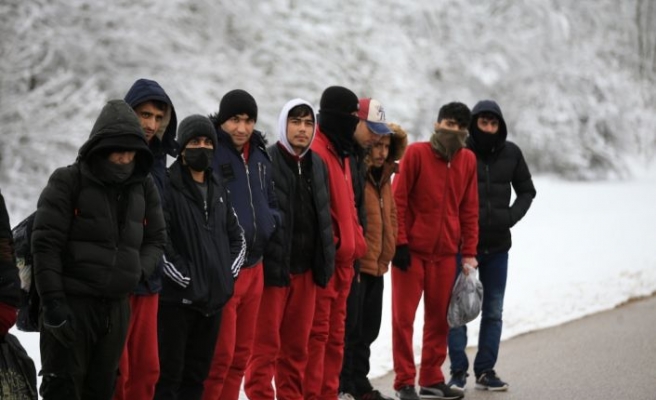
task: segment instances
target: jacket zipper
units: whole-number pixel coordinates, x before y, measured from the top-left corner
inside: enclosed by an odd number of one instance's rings
[[[382,194],[381,186],[382,176],[380,181],[376,183],[376,187],[379,198],[380,209],[381,221],[381,252],[383,251],[385,242],[385,229],[384,206],[384,202]],[[378,276],[382,276],[382,269],[377,259],[376,261],[378,273]]]
[[[249,203],[251,208],[253,220],[253,229],[254,227],[253,233],[256,234],[257,230],[257,226],[255,209],[253,203],[253,198],[251,184],[250,172],[249,167],[243,154],[243,152],[241,155],[247,177],[247,183],[249,194]],[[247,245],[247,249],[253,245],[254,237],[249,238],[250,241]],[[248,249],[247,254],[248,256]]]

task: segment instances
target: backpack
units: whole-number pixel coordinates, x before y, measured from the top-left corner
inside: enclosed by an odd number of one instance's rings
[[[34,362],[29,355],[16,336],[8,332],[0,341],[0,398],[10,400],[37,400],[37,376]]]
[[[40,309],[40,297],[36,288],[34,276],[33,259],[31,241],[31,237],[36,210],[18,224],[12,230],[16,260],[16,265],[19,270],[19,274],[21,285],[21,300],[19,305],[16,326],[20,331],[29,332],[39,332],[38,318]],[[73,204],[76,204],[79,196],[81,176],[79,165],[75,162],[77,176],[76,185],[72,193]]]

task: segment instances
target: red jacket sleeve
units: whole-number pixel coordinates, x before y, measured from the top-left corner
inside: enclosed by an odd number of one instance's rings
[[[476,165],[476,157],[469,149],[463,149],[466,153],[466,164],[467,176],[463,198],[460,207],[460,222],[462,235],[461,254],[466,257],[473,257],[477,255],[478,235],[479,200],[478,193]]]
[[[411,145],[407,149],[405,154],[400,163],[398,171],[393,180],[393,190],[394,200],[396,204],[396,211],[398,232],[397,239],[397,245],[408,244],[406,225],[408,208],[408,198],[413,189],[417,173],[417,156],[416,147]]]

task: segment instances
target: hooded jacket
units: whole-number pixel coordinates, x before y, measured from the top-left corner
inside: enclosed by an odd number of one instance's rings
[[[264,260],[265,284],[271,286],[289,286],[292,258],[297,259],[292,252],[310,248],[314,250],[311,254],[305,256],[312,261],[301,267],[312,270],[314,282],[321,287],[325,287],[333,275],[334,269],[335,250],[330,209],[330,197],[326,183],[328,179],[328,171],[322,159],[308,147],[297,157],[287,138],[287,122],[289,111],[296,106],[303,104],[313,109],[307,101],[295,99],[288,102],[281,111],[278,124],[279,138],[278,142],[268,148],[272,163],[276,194],[280,209],[281,223],[270,241]],[[312,197],[310,208],[298,203],[302,198],[300,185],[309,184]],[[302,231],[305,223],[313,225],[315,234],[315,243],[297,243],[308,236]],[[295,221],[295,215],[314,214],[306,221]],[[302,248],[294,248],[295,244]]]
[[[367,244],[367,254],[360,259],[360,272],[375,276],[381,276],[388,271],[389,265],[395,253],[395,246],[398,234],[397,212],[391,186],[391,178],[398,168],[397,162],[402,158],[407,146],[407,134],[400,126],[390,123],[389,125],[393,133],[391,136],[390,151],[382,167],[380,176],[373,173],[373,167],[369,165],[366,179],[364,196],[367,222],[365,233]],[[367,157],[367,165],[370,163]]]
[[[254,131],[250,139],[248,149],[248,157],[244,158],[234,147],[230,135],[221,129],[216,116],[209,117],[217,128],[218,147],[216,146],[212,164],[212,168],[222,184],[227,188],[231,200],[243,229],[247,245],[247,253],[243,268],[252,267],[261,260],[268,242],[280,220],[273,182],[271,162],[267,153],[263,136],[259,131]]]
[[[349,157],[345,155],[340,155],[328,137],[322,133],[319,125],[316,131],[311,148],[326,164],[329,174],[328,184],[331,202],[330,206],[333,229],[334,241],[336,248],[336,263],[345,264],[352,263],[366,253],[367,246],[361,225],[359,224],[355,202]]]
[[[466,257],[475,257],[478,238],[478,197],[476,175],[476,159],[474,154],[466,148],[458,150],[452,157],[451,161],[447,161],[434,150],[430,142],[417,142],[408,146],[393,182],[393,191],[397,208],[398,228],[397,246],[407,244],[413,254],[430,261],[439,257],[455,255],[459,252]]]
[[[536,190],[533,184],[530,172],[521,151],[517,145],[507,140],[507,127],[500,108],[497,103],[491,100],[484,100],[477,103],[472,112],[472,118],[469,130],[470,134],[467,140],[467,147],[476,153],[478,178],[479,208],[479,233],[478,254],[505,252],[511,248],[511,234],[510,230],[527,212],[536,194]],[[484,133],[478,129],[477,120],[480,114],[486,112],[492,113],[499,118],[499,129],[495,135]],[[511,188],[515,190],[516,198],[511,204]]]
[[[176,135],[177,119],[175,109],[169,97],[164,90],[156,81],[145,79],[137,79],[125,96],[124,100],[134,109],[139,105],[147,101],[159,101],[168,105],[162,122],[158,130],[155,135],[148,144],[153,155],[154,161],[150,171],[161,194],[163,183],[166,177],[167,161],[167,154],[173,157],[177,156],[179,150],[179,146],[176,140]],[[162,261],[160,261],[151,275],[146,281],[141,281],[137,287],[134,293],[141,295],[157,293],[161,290]]]
[[[38,201],[32,236],[32,246],[37,290],[44,300],[62,298],[68,295],[117,298],[125,296],[134,290],[140,278],[150,276],[162,254],[166,239],[166,230],[158,192],[152,179],[148,174],[153,161],[137,117],[128,104],[121,100],[112,100],[105,105],[91,131],[89,138],[79,150],[77,165],[59,168],[51,176]],[[99,178],[96,166],[112,148],[121,148],[135,151],[135,167],[131,176],[121,184],[109,184]],[[72,192],[79,190],[77,201],[73,200]]]
[[[233,294],[234,281],[243,262],[246,251],[244,236],[237,217],[225,190],[209,171],[207,199],[204,203],[187,167],[183,166],[180,158],[169,168],[169,178],[165,186],[163,199],[169,237],[165,255],[163,287],[160,296],[162,302],[188,306],[206,315],[216,314]]]

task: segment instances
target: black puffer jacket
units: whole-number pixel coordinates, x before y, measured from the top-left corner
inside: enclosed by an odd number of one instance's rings
[[[18,269],[15,263],[13,241],[9,217],[4,198],[0,192],[0,302],[16,307],[18,306],[20,298],[20,283]]]
[[[163,287],[160,296],[162,302],[186,305],[206,315],[217,313],[233,294],[234,280],[245,259],[246,244],[243,232],[225,189],[220,185],[215,176],[209,173],[208,190],[206,206],[187,168],[178,160],[169,168],[169,180],[165,182],[163,198],[165,216],[170,239],[165,254]]]
[[[273,165],[273,178],[275,183],[276,197],[279,203],[282,222],[271,239],[264,260],[265,284],[272,286],[287,286],[289,282],[292,241],[294,223],[292,210],[298,206],[293,203],[297,197],[294,193],[297,187],[298,175],[288,165],[285,159],[284,149],[277,145],[273,145],[267,149]],[[332,220],[330,213],[330,197],[327,185],[328,179],[327,169],[320,157],[310,150],[304,157],[311,157],[312,174],[310,178],[314,205],[317,211],[316,219],[317,235],[317,242],[315,246],[314,261],[311,265],[315,283],[324,288],[334,274],[335,246],[333,240]]]
[[[71,295],[116,298],[126,296],[134,290],[141,277],[150,275],[162,254],[166,239],[166,230],[158,192],[148,172],[153,162],[137,117],[129,106],[123,100],[112,100],[103,108],[86,143],[81,147],[76,165],[57,169],[51,176],[39,199],[33,228],[32,239],[36,285],[40,295],[45,300]],[[136,151],[134,173],[120,185],[106,183],[99,178],[97,165],[107,154],[108,148],[122,148]],[[76,190],[79,195],[74,201]]]
[[[467,147],[476,153],[477,165],[479,200],[479,239],[477,251],[481,255],[508,251],[512,244],[510,228],[514,226],[527,212],[536,193],[529,170],[522,153],[518,146],[507,140],[507,127],[499,106],[494,101],[486,100],[477,103],[472,112],[472,120],[470,126],[470,135],[467,140]],[[477,117],[483,112],[491,112],[499,117],[499,127],[494,144],[489,142],[491,135],[480,131],[477,126]],[[511,189],[515,189],[516,197],[515,201],[511,204]]]

